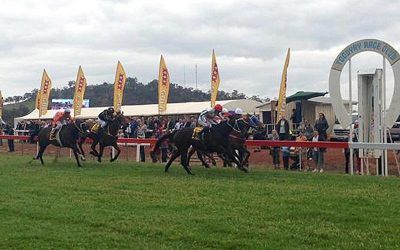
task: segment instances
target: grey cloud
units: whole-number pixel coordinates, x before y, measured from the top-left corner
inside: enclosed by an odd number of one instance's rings
[[[165,56],[173,82],[182,83],[184,64],[186,68],[187,86],[194,86],[194,65],[198,64],[199,87],[205,90],[209,88],[211,52],[215,47],[222,80],[220,88],[226,90],[236,89],[250,95],[254,94],[271,97],[277,95],[286,51],[288,47],[293,48],[288,77],[288,94],[302,89],[327,91],[329,69],[338,52],[352,41],[370,37],[385,40],[396,48],[400,47],[400,19],[396,13],[400,6],[397,1],[261,1],[146,1],[39,1],[20,1],[6,1],[1,3],[0,15],[0,89],[7,95],[21,94],[38,86],[43,68],[47,69],[56,86],[63,86],[67,81],[75,78],[78,65],[82,65],[90,83],[113,82],[116,62],[121,59],[128,74],[137,77],[142,82],[147,82],[157,77],[158,64],[160,53]],[[367,60],[354,64],[355,68],[368,67]]]

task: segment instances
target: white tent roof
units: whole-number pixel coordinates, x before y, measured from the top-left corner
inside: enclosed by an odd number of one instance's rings
[[[160,115],[172,115],[197,114],[207,108],[211,106],[209,101],[204,102],[197,102],[175,103],[169,103],[167,107],[167,112]],[[158,110],[158,104],[148,104],[144,105],[128,105],[122,106],[121,110],[123,111],[125,116],[148,116],[159,115]],[[216,101],[220,104],[230,110],[240,107],[245,112],[253,114],[256,110],[256,106],[260,105],[262,103],[252,100],[242,99],[240,100],[234,100]],[[87,118],[96,118],[100,112],[101,112],[108,107],[94,107],[90,108],[82,108],[81,115],[75,118],[89,119]],[[28,114],[22,117],[16,118],[15,117],[15,121],[28,120],[35,120],[39,119],[39,118],[39,113],[37,109]],[[52,119],[55,114],[58,110],[48,110],[46,114],[40,118],[41,119]],[[73,111],[71,109],[72,116],[74,116]]]

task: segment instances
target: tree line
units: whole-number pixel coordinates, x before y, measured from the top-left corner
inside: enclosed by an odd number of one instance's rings
[[[123,101],[123,105],[129,105],[152,104],[158,103],[158,80],[153,80],[146,84],[139,82],[136,77],[128,77],[126,83]],[[3,117],[4,121],[12,122],[15,117],[19,117],[28,114],[34,109],[34,105],[38,88],[21,96],[14,96],[5,98],[5,102],[16,103],[5,106]],[[90,100],[90,107],[112,106],[113,102],[114,83],[103,82],[105,83],[94,85],[88,85],[86,89],[85,98]],[[170,103],[187,102],[206,101],[210,100],[210,91],[206,92],[197,89],[189,88],[176,84],[171,84],[168,102]],[[50,99],[73,99],[74,93],[75,81],[69,81],[66,87],[52,89]],[[222,90],[218,92],[218,100],[225,100],[244,99],[248,98],[260,101],[266,101],[257,96],[248,97],[244,94],[235,90],[229,93]]]

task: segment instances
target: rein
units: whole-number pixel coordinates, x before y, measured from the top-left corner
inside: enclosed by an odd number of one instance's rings
[[[239,129],[234,128],[237,127],[238,127],[237,120],[235,120],[235,125],[233,126],[228,122],[227,121],[227,125],[233,129],[235,131],[239,133],[241,133],[241,130]]]
[[[82,123],[78,126],[74,120],[73,123],[75,127],[76,128],[77,128],[80,133],[84,134],[86,132],[83,131],[81,127],[80,127],[81,125],[82,126],[83,123]]]

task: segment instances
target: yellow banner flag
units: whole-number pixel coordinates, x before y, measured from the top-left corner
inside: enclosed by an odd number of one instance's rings
[[[40,95],[40,91],[39,89],[36,95],[35,105],[35,109],[39,109],[40,107],[40,97],[41,99]]]
[[[285,116],[286,100],[287,79],[287,69],[289,64],[290,54],[290,47],[287,52],[287,54],[283,70],[281,81],[280,89],[279,93],[278,106],[277,115],[278,113],[277,121],[283,116]]]
[[[126,80],[126,74],[122,65],[119,60],[118,62],[114,85],[114,108],[116,112],[122,111],[121,110],[121,109],[123,98],[124,91]]]
[[[2,118],[3,112],[4,99],[3,99],[1,91],[0,92],[0,120]]]
[[[158,88],[158,107],[159,113],[164,113],[167,109],[167,105],[169,93],[170,82],[170,78],[168,70],[166,66],[166,64],[162,55],[161,56],[159,69]]]
[[[214,50],[213,51],[212,55],[211,74],[211,107],[214,107],[217,99],[219,85],[220,83],[220,78],[217,64],[216,62],[216,58]]]
[[[39,116],[40,117],[46,114],[47,112],[52,84],[51,80],[46,71],[44,69],[41,83],[40,96]]]
[[[74,106],[74,115],[75,117],[81,114],[81,112],[83,101],[84,96],[87,84],[86,79],[85,77],[82,69],[80,65],[79,67],[77,77],[77,79],[75,83],[75,91],[73,104]]]

